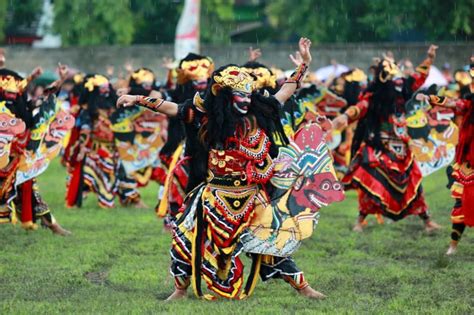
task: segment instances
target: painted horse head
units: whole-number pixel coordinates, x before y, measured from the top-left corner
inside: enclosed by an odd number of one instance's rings
[[[316,212],[322,207],[344,199],[344,194],[342,186],[336,177],[329,150],[324,140],[324,134],[321,128],[316,124],[307,124],[298,130],[290,144],[286,147],[281,147],[276,161],[275,172],[272,183],[277,189],[277,194],[286,191],[280,198],[287,200],[286,206],[290,213],[295,214],[302,212],[309,208],[312,212]],[[278,200],[278,206],[282,206]]]
[[[4,102],[0,102],[0,169],[1,169],[7,166],[10,160],[10,153],[12,142],[14,141],[15,137],[21,134],[25,131],[26,125],[22,120],[15,117],[6,106]]]

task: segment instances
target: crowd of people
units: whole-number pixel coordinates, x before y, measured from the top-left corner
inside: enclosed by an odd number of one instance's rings
[[[199,298],[214,299],[218,296],[233,299],[243,299],[252,294],[258,280],[282,279],[303,296],[316,299],[326,297],[311,287],[292,257],[303,240],[309,238],[318,222],[320,208],[344,200],[344,190],[355,189],[358,195],[359,214],[353,229],[361,233],[367,224],[367,215],[374,215],[379,223],[387,219],[398,221],[410,215],[418,215],[428,233],[440,228],[429,213],[422,186],[423,177],[447,166],[449,185],[455,202],[451,213],[452,229],[448,255],[454,254],[466,226],[474,226],[474,56],[468,66],[452,73],[447,65],[442,70],[449,83],[446,87],[424,86],[436,55],[437,46],[429,46],[426,58],[416,68],[408,59],[397,63],[390,52],[373,60],[366,73],[357,67],[322,79],[309,70],[312,61],[310,40],[301,37],[296,55],[289,55],[296,68],[291,74],[259,62],[262,52],[258,49],[249,49],[249,61],[242,65],[230,64],[216,67],[211,57],[192,53],[175,63],[166,60],[167,77],[159,82],[151,69],[126,67],[126,74],[114,79],[112,68],[105,74],[85,74],[58,64],[58,80],[48,84],[37,84],[42,71],[39,67],[25,78],[6,68],[5,52],[0,49],[0,223],[20,223],[23,228],[35,231],[38,222],[59,236],[72,234],[57,222],[40,193],[36,179],[55,157],[59,157],[68,174],[65,201],[67,207],[81,207],[86,196],[94,194],[100,207],[113,208],[117,199],[123,207],[149,208],[141,198],[139,189],[152,181],[160,183],[155,211],[172,235],[170,271],[175,281],[175,289],[168,300],[183,298],[189,286]],[[251,258],[250,274],[244,282],[242,253]],[[203,279],[209,292],[201,289]]]

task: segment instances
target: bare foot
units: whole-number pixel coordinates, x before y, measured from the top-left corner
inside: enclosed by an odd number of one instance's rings
[[[456,253],[457,249],[457,242],[453,241],[451,241],[451,242],[448,249],[446,253],[446,255],[454,255]]]
[[[299,294],[308,298],[315,299],[324,299],[327,297],[323,294],[315,290],[308,285],[308,286],[300,290],[296,290]]]
[[[24,222],[21,224],[23,229],[28,230],[33,230],[33,231],[38,229],[38,225],[30,221],[28,222]]]
[[[147,204],[144,203],[144,201],[140,199],[141,200],[139,200],[135,203],[133,205],[134,208],[139,209],[145,209],[149,208]]]
[[[365,226],[364,222],[358,221],[357,221],[352,230],[359,233],[363,232],[364,226]]]
[[[169,224],[165,222],[163,226],[164,231],[170,233],[174,232],[173,231],[173,229],[171,225],[172,224]]]
[[[72,234],[73,233],[61,227],[59,224],[55,223],[47,227],[54,233],[52,234],[54,234],[62,236],[68,236]]]
[[[175,289],[175,290],[166,300],[166,301],[170,301],[182,299],[186,297],[188,291],[180,289]]]
[[[441,226],[435,222],[430,220],[426,223],[425,224],[425,231],[428,232],[432,232],[438,230],[442,228],[442,226]]]

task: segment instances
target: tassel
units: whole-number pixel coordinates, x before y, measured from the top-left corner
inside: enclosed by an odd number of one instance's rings
[[[173,177],[173,173],[176,165],[180,156],[181,156],[183,149],[183,143],[181,143],[178,147],[173,154],[168,170],[169,170],[168,174],[166,178],[164,188],[164,192],[161,200],[158,207],[156,209],[156,215],[159,217],[163,217],[167,214],[168,210],[168,202],[170,187]]]

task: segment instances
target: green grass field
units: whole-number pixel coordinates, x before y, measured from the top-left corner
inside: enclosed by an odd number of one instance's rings
[[[18,226],[0,225],[0,314],[53,314],[57,313],[122,314],[157,313],[180,314],[281,314],[350,313],[419,313],[464,314],[474,313],[474,231],[467,230],[456,257],[446,257],[444,253],[449,242],[450,225],[449,218],[452,201],[446,188],[446,177],[442,171],[424,180],[426,195],[434,219],[445,228],[434,235],[425,234],[420,219],[414,217],[395,224],[377,225],[373,217],[365,233],[359,234],[350,231],[358,210],[354,192],[348,193],[346,201],[322,210],[320,223],[312,238],[306,241],[297,253],[295,259],[312,285],[329,296],[325,301],[310,301],[298,296],[283,280],[258,284],[254,295],[246,301],[200,301],[191,296],[186,300],[170,303],[162,302],[173,289],[173,282],[168,272],[170,235],[162,229],[162,222],[156,219],[153,211],[119,208],[108,210],[98,208],[94,197],[90,195],[82,209],[64,209],[65,170],[56,162],[39,179],[41,191],[59,222],[74,233],[71,237],[58,237],[43,229],[28,233]],[[154,206],[157,186],[153,184],[143,191],[144,201]]]

